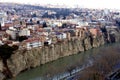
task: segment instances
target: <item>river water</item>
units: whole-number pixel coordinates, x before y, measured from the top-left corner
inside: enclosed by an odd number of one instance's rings
[[[111,44],[99,47],[100,48],[94,48],[90,50],[83,52],[82,52],[78,54],[62,58],[52,62],[46,64],[36,68],[28,70],[19,74],[18,76],[11,80],[59,80],[70,75],[69,70],[71,68],[73,68],[74,69],[72,73],[74,73],[80,71],[80,70],[85,68],[86,67],[91,65],[92,63],[92,57],[99,54],[99,52],[103,49],[105,49],[111,47],[115,47],[120,46],[120,44],[118,43],[114,43],[116,44]]]

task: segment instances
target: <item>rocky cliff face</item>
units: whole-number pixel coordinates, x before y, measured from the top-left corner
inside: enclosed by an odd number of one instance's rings
[[[2,73],[4,68],[3,65],[2,60],[0,60],[0,80],[3,80],[5,77],[6,76]]]
[[[105,44],[107,41],[112,42],[112,38],[114,38],[116,43],[116,41],[120,41],[120,38],[119,31],[113,30],[115,32],[113,36],[111,37],[110,38],[111,33],[109,31],[108,34],[109,36],[107,38],[104,36],[104,32],[103,34],[98,36],[95,38],[94,38],[91,36],[87,36],[83,38],[71,38],[71,40],[66,40],[56,43],[58,44],[54,44],[47,46],[46,46],[39,48],[35,48],[28,51],[26,50],[19,50],[15,52],[16,53],[12,55],[7,61],[8,66],[10,71],[11,71],[12,75],[14,76],[18,75],[21,71],[32,68],[36,67],[51,61],[56,60],[59,58],[71,55],[76,54],[83,51],[88,50],[95,47],[100,47],[98,46]],[[1,70],[0,76],[0,80],[3,80],[1,79],[5,77],[4,76],[3,73],[2,73],[4,69],[2,61],[0,61],[0,72]]]
[[[27,51],[18,51],[13,55],[11,57],[8,61],[8,66],[11,71],[13,75],[14,76],[15,76],[20,73],[20,71],[31,68],[32,67],[41,66],[39,65],[44,64],[51,61],[56,60],[59,58],[75,54],[79,53],[79,52],[91,49],[93,47],[97,47],[104,44],[104,39],[101,35],[101,37],[93,39],[93,46],[92,46],[90,41],[90,37],[86,37],[86,38],[82,40],[77,38],[73,38],[69,41],[65,40],[67,41],[60,42],[56,44],[53,44],[49,46],[45,46],[41,48],[31,49],[33,50]]]
[[[45,46],[41,48],[31,49],[33,50],[27,51],[17,51],[14,55],[13,54],[9,60],[8,58],[8,66],[11,71],[13,75],[14,76],[16,76],[19,72],[20,74],[20,71],[31,68],[32,67],[41,66],[39,65],[44,64],[46,63],[57,59],[62,57],[67,56],[74,54],[77,54],[79,52],[84,51],[84,47],[82,46],[83,44],[82,45],[81,40],[75,39],[71,39],[71,41],[67,41],[56,43],[58,44],[53,44],[49,46]],[[90,42],[86,40],[86,42],[85,40],[86,45]]]

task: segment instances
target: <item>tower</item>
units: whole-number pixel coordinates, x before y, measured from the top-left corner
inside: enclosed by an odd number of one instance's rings
[[[7,17],[7,14],[4,12],[0,12],[0,27],[1,29],[4,25],[5,27],[5,21]]]

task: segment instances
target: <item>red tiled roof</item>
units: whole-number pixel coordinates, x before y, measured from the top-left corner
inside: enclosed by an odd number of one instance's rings
[[[5,23],[5,27],[8,27],[13,26],[13,23]]]
[[[30,38],[24,41],[24,42],[28,42],[26,43],[31,42],[36,42],[45,40],[41,37],[37,38]]]

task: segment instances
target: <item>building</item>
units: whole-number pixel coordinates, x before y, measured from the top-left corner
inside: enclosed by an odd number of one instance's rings
[[[43,46],[43,44],[41,40],[42,39],[36,38],[30,38],[24,41],[25,44],[24,46],[27,50],[31,50],[30,49],[38,47]]]
[[[13,40],[16,40],[17,35],[17,31],[16,30],[8,29],[10,30],[6,30],[6,32],[9,36],[10,34],[10,38]]]
[[[0,46],[4,44],[0,39]]]
[[[62,40],[67,38],[67,34],[65,33],[61,33],[57,32],[56,35],[58,39],[58,40]]]
[[[0,28],[4,26],[5,26],[5,21],[7,18],[7,14],[4,12],[0,12]]]
[[[23,29],[19,31],[19,36],[30,36],[30,30],[26,28]]]
[[[48,45],[52,44],[52,39],[47,39],[44,43],[44,45]]]

